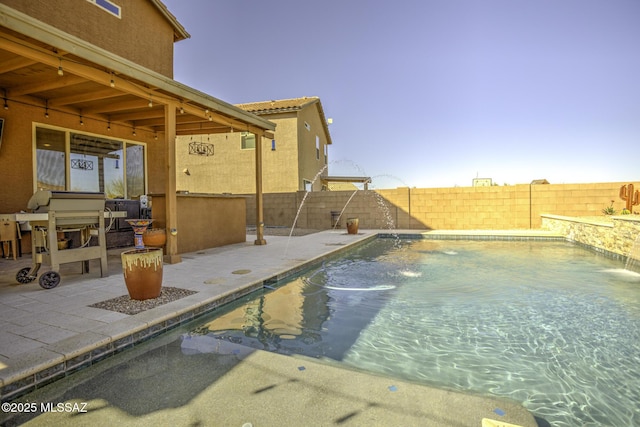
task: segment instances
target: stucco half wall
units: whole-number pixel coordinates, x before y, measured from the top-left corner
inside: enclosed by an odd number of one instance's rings
[[[177,198],[178,238],[178,253],[182,254],[246,241],[246,201],[244,197],[240,196],[212,195],[204,194],[178,194]],[[166,228],[165,203],[165,194],[151,194],[153,224],[154,228]]]

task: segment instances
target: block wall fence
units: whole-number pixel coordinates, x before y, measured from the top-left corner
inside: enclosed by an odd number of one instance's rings
[[[612,204],[619,213],[625,206],[625,202],[619,198],[620,187],[629,183],[625,182],[574,184],[550,184],[477,187],[428,188],[423,189],[400,187],[395,189],[282,193],[263,194],[264,218],[265,226],[291,227],[297,215],[296,228],[331,229],[333,218],[344,209],[339,222],[341,228],[345,228],[346,218],[358,217],[362,229],[536,229],[542,226],[541,214],[549,214],[569,216],[603,216],[602,210]],[[247,195],[247,224],[256,224],[255,195]],[[640,205],[635,210],[640,211]]]

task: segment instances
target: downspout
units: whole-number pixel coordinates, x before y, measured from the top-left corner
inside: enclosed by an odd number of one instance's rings
[[[255,151],[256,173],[256,239],[254,243],[256,245],[266,245],[266,241],[264,238],[264,227],[263,204],[262,181],[262,134],[257,132],[253,132],[255,136]]]

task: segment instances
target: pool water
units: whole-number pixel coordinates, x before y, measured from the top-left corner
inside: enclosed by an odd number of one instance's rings
[[[193,337],[207,337],[286,354],[298,354],[331,359],[352,367],[437,386],[511,398],[520,402],[540,420],[554,426],[640,426],[640,275],[623,270],[623,263],[566,242],[456,241],[378,239],[348,253],[345,257],[327,262],[265,292],[237,301],[181,338],[181,349],[185,354],[208,351],[193,345]]]

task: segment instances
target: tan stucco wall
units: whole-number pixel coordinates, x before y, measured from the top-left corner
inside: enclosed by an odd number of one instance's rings
[[[11,103],[9,110],[0,110],[0,118],[5,118],[2,142],[0,149],[0,194],[0,213],[14,213],[26,208],[27,203],[33,192],[33,168],[32,131],[31,122],[36,116],[32,110],[19,104]],[[44,117],[40,114],[38,119]]]
[[[326,136],[316,104],[314,104],[301,110],[298,114],[298,136],[299,164],[300,168],[299,175],[299,185],[298,189],[304,190],[304,180],[313,182],[313,191],[319,191],[322,185],[319,179],[316,179],[317,174],[323,169],[328,162],[324,155],[324,149],[327,142]],[[317,135],[320,139],[320,158],[317,160],[316,151],[316,139]],[[304,125],[305,122],[310,125],[310,130],[307,130]]]
[[[0,213],[12,213],[26,209],[27,202],[34,192],[34,171],[33,124],[71,130],[76,132],[99,135],[109,138],[134,142],[146,143],[149,174],[149,187],[153,187],[158,192],[163,191],[165,169],[164,164],[164,154],[161,140],[155,140],[154,135],[148,132],[138,130],[137,135],[133,137],[131,128],[111,124],[111,130],[107,131],[107,123],[85,118],[83,127],[79,125],[79,116],[50,110],[48,119],[44,117],[44,109],[39,107],[32,107],[9,100],[9,110],[0,109],[0,118],[5,118],[5,125],[0,153]]]
[[[39,20],[115,54],[173,79],[173,51],[174,31],[170,24],[150,1],[142,0],[113,2],[121,7],[121,19],[85,0],[0,0],[4,4]]]
[[[263,193],[293,192],[304,189],[304,179],[312,181],[325,165],[325,147],[327,140],[316,105],[314,104],[298,112],[285,113],[260,116],[276,124],[275,139],[275,150],[272,150],[272,141],[267,139],[262,139]],[[241,131],[222,135],[212,135],[178,136],[176,149],[177,167],[177,190],[197,193],[221,193],[244,194],[255,192],[255,150],[241,150]],[[192,141],[214,144],[214,156],[189,155],[188,145]],[[316,135],[320,136],[320,160],[316,160]],[[322,185],[319,178],[313,184],[314,191],[319,191]],[[304,122],[310,123],[310,132],[305,127]],[[188,176],[183,172],[186,168],[189,172]]]
[[[178,191],[187,191],[193,193],[242,193],[255,191],[255,149],[241,150],[241,132],[234,132],[229,134],[209,135],[178,136],[176,141],[176,162],[177,166],[176,187]],[[204,156],[189,154],[189,145],[191,141],[214,145],[214,156]],[[268,147],[263,147],[263,156],[268,156],[267,151]],[[188,170],[188,174],[184,173],[184,169]],[[266,139],[262,142],[266,146]]]
[[[178,253],[186,253],[246,241],[246,213],[245,198],[241,197],[200,195],[178,195],[177,201],[178,235]],[[166,228],[165,201],[164,195],[152,195],[152,214],[154,221],[152,225],[156,228]]]
[[[301,210],[300,208],[305,192],[272,194],[264,194],[265,226],[292,226],[296,213],[300,210],[297,226],[302,228],[327,229],[331,227],[331,211],[343,211],[342,226],[347,217],[359,217],[361,228],[443,229],[525,229],[541,227],[541,213],[571,216],[602,216],[602,210],[614,201],[614,206],[619,212],[625,205],[618,195],[620,187],[628,183],[609,183],[532,185],[527,184],[497,187],[461,187],[416,189],[404,188],[362,191],[325,191],[308,193]],[[249,196],[247,204],[247,219],[249,224],[255,224],[255,206],[253,198]]]

